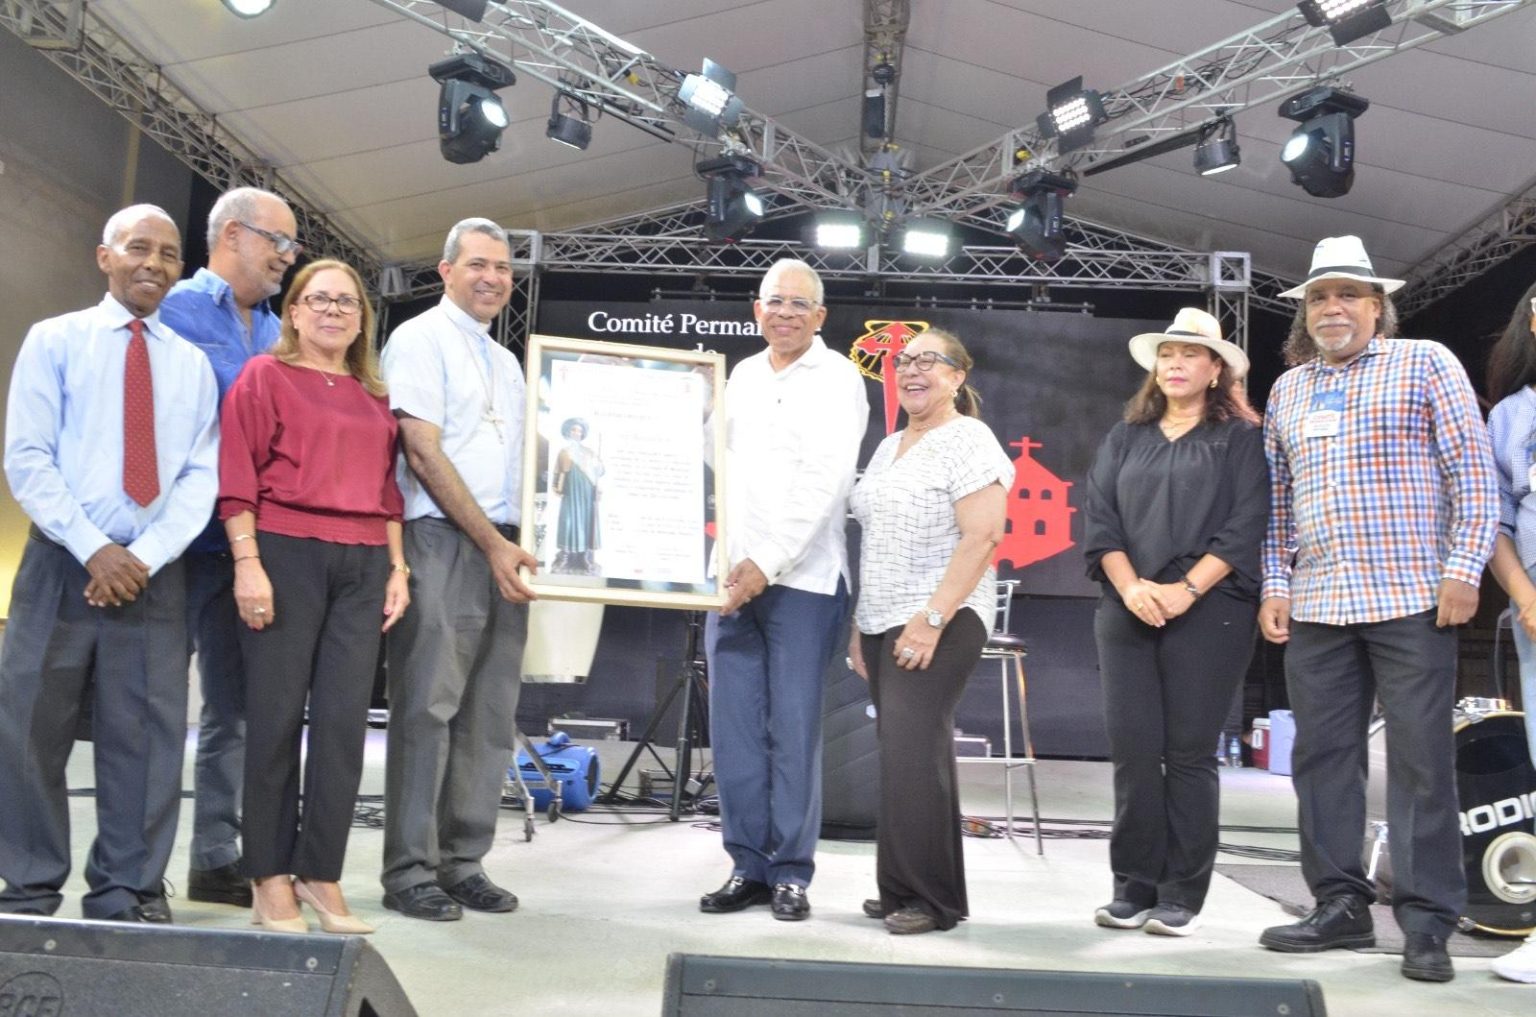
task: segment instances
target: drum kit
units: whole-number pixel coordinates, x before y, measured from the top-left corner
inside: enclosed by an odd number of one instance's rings
[[[1466,697],[1457,702],[1454,713],[1456,773],[1463,860],[1468,888],[1467,908],[1459,923],[1463,930],[1510,936],[1527,936],[1536,930],[1536,773],[1526,741],[1524,714],[1502,699]],[[1368,832],[1365,845],[1368,871],[1384,901],[1391,895],[1391,864],[1386,835],[1386,737],[1384,721],[1377,717],[1369,727]]]

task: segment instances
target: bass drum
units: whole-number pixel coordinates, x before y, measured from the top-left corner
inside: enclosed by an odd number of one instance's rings
[[[1536,930],[1536,773],[1526,741],[1523,714],[1512,710],[1504,700],[1462,699],[1454,712],[1456,782],[1460,806],[1462,854],[1468,890],[1467,910],[1460,923],[1462,928],[1500,935],[1525,936]],[[1370,724],[1365,853],[1368,870],[1373,866],[1380,899],[1390,900],[1392,872],[1386,837],[1386,739],[1384,721],[1378,718]]]

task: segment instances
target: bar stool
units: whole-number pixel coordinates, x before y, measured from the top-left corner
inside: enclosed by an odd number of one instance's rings
[[[1004,776],[1006,835],[1012,839],[1014,818],[1013,770],[1027,767],[1036,853],[1044,855],[1035,770],[1036,762],[1028,720],[1026,678],[1022,660],[1027,654],[1027,645],[1023,638],[1010,632],[1011,603],[1018,580],[1004,580],[996,583],[996,624],[982,652],[982,659],[999,661],[1003,728],[1003,757],[958,757],[958,762],[1000,765]],[[1012,711],[1010,684],[1015,685],[1020,732],[1023,740],[1024,755],[1016,760],[1013,755]]]

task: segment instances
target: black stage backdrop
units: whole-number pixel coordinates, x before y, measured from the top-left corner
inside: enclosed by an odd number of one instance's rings
[[[1097,318],[1081,313],[974,309],[919,309],[840,304],[830,308],[821,334],[831,349],[854,358],[868,378],[871,419],[860,458],[861,467],[887,432],[901,425],[892,398],[889,418],[880,352],[929,327],[942,327],[961,337],[977,363],[970,380],[983,397],[982,415],[1015,462],[1018,475],[1009,505],[1009,529],[1000,553],[999,577],[1019,580],[1011,627],[1030,641],[1028,667],[1032,732],[1038,753],[1057,756],[1102,757],[1107,752],[1091,627],[1095,586],[1086,579],[1080,548],[1085,475],[1101,440],[1144,375],[1125,350],[1132,334],[1163,329],[1165,322]],[[584,686],[526,686],[519,714],[524,730],[541,731],[550,716],[571,712],[629,719],[632,733],[642,730],[680,667],[685,638],[680,612],[609,607],[592,676]],[[536,332],[548,335],[723,352],[731,366],[763,348],[747,301],[660,300],[647,303],[541,302]],[[979,667],[956,716],[959,728],[1001,742],[997,667],[989,663]],[[672,740],[676,721],[666,718],[657,737]],[[850,525],[850,537],[856,548],[858,526]]]

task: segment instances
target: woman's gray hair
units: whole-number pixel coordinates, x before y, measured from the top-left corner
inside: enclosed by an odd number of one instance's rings
[[[114,213],[107,221],[103,229],[101,244],[110,248],[120,234],[136,223],[146,218],[157,218],[169,223],[179,236],[180,230],[172,217],[164,209],[152,204],[142,203],[126,207]]]
[[[460,252],[464,234],[474,232],[488,236],[510,247],[506,230],[490,219],[478,217],[462,219],[451,228],[446,238],[443,253],[443,260],[451,264],[456,262]]]

